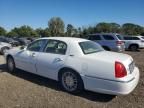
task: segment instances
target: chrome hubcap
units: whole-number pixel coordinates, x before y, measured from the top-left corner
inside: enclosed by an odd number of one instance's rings
[[[77,77],[75,76],[76,75],[71,72],[65,72],[62,77],[62,83],[65,89],[69,91],[73,91],[77,89],[77,82],[78,84]]]

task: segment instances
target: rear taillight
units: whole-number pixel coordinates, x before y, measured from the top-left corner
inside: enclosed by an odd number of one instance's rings
[[[127,75],[127,72],[124,65],[121,63],[116,61],[115,64],[115,77],[117,78],[121,78]]]
[[[118,45],[120,45],[124,44],[124,41],[116,41],[117,46]]]

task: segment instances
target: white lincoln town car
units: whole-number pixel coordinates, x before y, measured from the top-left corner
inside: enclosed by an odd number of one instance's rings
[[[103,93],[107,94],[118,95],[124,95],[128,94],[134,90],[138,83],[139,79],[139,69],[136,67],[132,57],[126,54],[118,53],[114,52],[106,51],[98,44],[94,42],[85,39],[65,37],[49,37],[45,38],[41,38],[36,40],[24,48],[18,49],[13,49],[9,50],[5,53],[5,57],[7,62],[7,67],[10,72],[14,72],[17,68],[42,76],[55,80],[59,81],[62,88],[66,91],[72,93],[76,93],[84,89],[86,90]]]

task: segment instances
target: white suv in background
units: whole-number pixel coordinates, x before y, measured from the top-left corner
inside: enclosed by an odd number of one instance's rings
[[[144,48],[144,36],[125,36],[122,38],[124,38],[126,49],[128,49],[132,51],[136,51],[140,48]]]
[[[96,34],[92,34],[88,35],[88,39],[94,41],[98,43],[106,50],[111,51],[115,51],[120,52],[125,50],[125,45],[123,39],[123,38],[120,34],[114,33],[98,33]]]

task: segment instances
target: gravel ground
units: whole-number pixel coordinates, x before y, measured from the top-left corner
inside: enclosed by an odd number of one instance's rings
[[[130,94],[125,96],[121,96],[113,97],[113,96],[96,93],[85,91],[81,93],[78,95],[73,95],[65,92],[61,90],[57,82],[49,79],[45,78],[19,70],[16,72],[12,74],[7,72],[5,65],[4,59],[1,55],[0,58],[0,108],[44,108],[51,107],[56,108],[54,107],[65,108],[75,108],[79,107],[84,108],[93,108],[97,107],[104,108],[142,108],[144,105],[144,50],[139,51],[141,52],[131,52],[129,51],[125,52],[133,57],[135,61],[137,66],[139,67],[141,76],[140,81],[138,85],[134,91]]]

